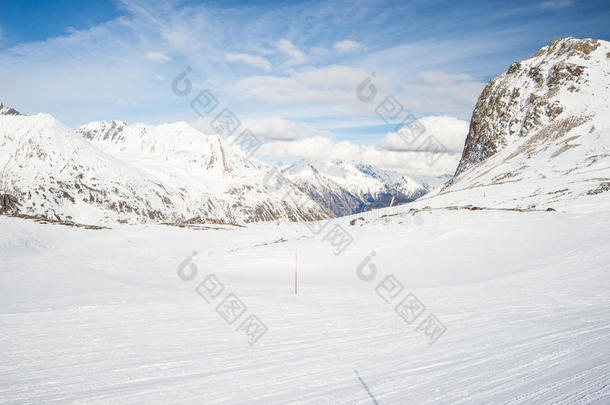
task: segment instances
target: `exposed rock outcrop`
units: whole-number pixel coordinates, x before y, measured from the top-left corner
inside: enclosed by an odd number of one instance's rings
[[[20,205],[17,198],[9,194],[0,194],[0,214],[15,214],[19,212],[19,207]]]
[[[456,204],[474,203],[487,206],[529,208],[544,206],[573,207],[602,209],[606,200],[610,210],[610,199],[604,185],[610,182],[610,62],[607,55],[610,50],[610,43],[602,40],[569,38],[556,39],[527,59],[512,64],[506,72],[491,80],[480,95],[473,113],[462,156],[452,181],[439,193],[447,203]]]
[[[15,109],[11,107],[5,106],[1,103],[0,104],[0,115],[24,115]]]
[[[564,120],[551,134],[555,137],[588,120],[587,108],[582,108],[589,102],[595,87],[590,85],[591,78],[596,79],[600,69],[607,68],[607,63],[597,57],[592,60],[592,53],[600,47],[600,41],[593,39],[578,39],[572,37],[563,39],[556,39],[524,61],[513,63],[505,73],[491,80],[478,98],[470,123],[470,127],[461,159],[455,174],[456,179],[466,170],[493,155],[506,146],[515,138],[525,137],[538,132],[545,127],[556,124],[559,117]],[[600,93],[608,90],[599,88]]]

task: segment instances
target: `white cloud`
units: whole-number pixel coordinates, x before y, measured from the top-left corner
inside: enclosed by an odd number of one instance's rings
[[[263,142],[270,141],[289,141],[318,136],[326,137],[330,136],[330,132],[321,131],[313,128],[305,124],[277,117],[267,118],[256,118],[246,119],[242,121],[243,127],[249,130]]]
[[[290,58],[282,65],[287,67],[301,65],[307,61],[307,57],[305,53],[293,44],[289,40],[285,39],[281,39],[274,44],[278,49],[280,51]]]
[[[235,62],[239,61],[245,63],[254,67],[262,69],[268,72],[271,70],[272,66],[271,62],[264,57],[252,55],[244,53],[229,53],[225,55],[225,60],[229,62]]]
[[[371,147],[365,147],[363,151],[361,161],[368,163],[381,168],[391,169],[404,174],[413,174],[437,176],[445,174],[453,174],[458,165],[461,154],[452,154],[448,153],[436,154],[431,154],[423,151],[419,152],[414,151],[406,152],[400,152],[381,150]]]
[[[242,90],[265,101],[276,102],[317,103],[328,105],[342,103],[344,108],[349,107],[349,103],[359,103],[356,93],[357,87],[371,74],[367,70],[340,65],[330,65],[325,67],[297,72],[289,76],[255,76],[240,80],[237,86]],[[388,79],[378,75],[374,81],[380,95],[390,91],[391,84]]]
[[[306,124],[278,117],[244,119],[240,128],[249,130],[263,143],[256,153],[256,157],[271,161],[284,159],[295,160],[301,159],[336,160],[346,160],[367,163],[381,168],[394,170],[406,174],[434,175],[453,174],[459,162],[468,124],[453,117],[439,116],[429,116],[421,119],[429,133],[442,142],[446,150],[439,153],[431,153],[424,148],[410,147],[403,147],[404,142],[401,138],[393,139],[390,134],[378,143],[371,145],[361,145],[348,141],[334,141],[329,132],[318,129]],[[206,134],[215,134],[207,119],[199,119],[191,124]]]
[[[565,8],[570,7],[575,4],[573,0],[550,0],[548,1],[544,1],[541,5],[542,8],[551,9]]]
[[[240,128],[240,132],[247,129],[251,132],[263,143],[276,142],[287,144],[291,142],[308,138],[321,137],[330,139],[331,133],[327,131],[316,129],[307,124],[285,119],[278,116],[272,117],[264,117],[246,118],[241,121]],[[189,124],[205,133],[213,135],[215,133],[213,127],[210,125],[213,117],[209,118],[201,118],[201,117]]]
[[[450,153],[431,154],[424,151],[394,151],[380,149],[374,145],[358,145],[348,141],[335,142],[327,137],[316,136],[288,142],[265,142],[257,152],[257,156],[263,156],[276,158],[300,159],[347,160],[367,163],[381,168],[395,170],[401,173],[408,174],[440,175],[454,172],[459,162],[460,154]]]
[[[404,138],[396,133],[388,133],[378,145],[380,149],[395,151],[421,151],[427,145],[425,141],[430,134],[441,144],[443,148],[452,153],[461,153],[463,149],[469,126],[468,122],[454,117],[444,116],[428,116],[418,120],[424,131],[411,142],[411,138]]]
[[[364,47],[363,45],[355,41],[349,40],[344,40],[342,41],[336,42],[334,45],[334,49],[339,52],[342,53],[352,53],[357,52],[365,48]]]
[[[134,99],[130,97],[118,97],[116,101],[118,105],[126,107],[127,106],[131,106],[137,104],[137,101]]]
[[[171,59],[171,57],[159,52],[148,52],[144,55],[147,59],[165,61],[170,61]]]
[[[465,118],[470,117],[475,103],[485,84],[466,74],[451,74],[443,72],[418,72],[411,83],[406,83],[400,78],[393,78],[377,72],[371,82],[376,90],[376,98],[368,103],[360,102],[356,92],[360,84],[372,74],[369,70],[342,65],[329,65],[322,67],[294,72],[286,76],[252,76],[238,81],[238,89],[249,95],[270,103],[301,104],[312,104],[317,106],[319,113],[326,117],[334,117],[341,116],[355,118],[363,115],[376,117],[374,110],[386,96],[393,96],[406,111],[428,114],[447,114]],[[302,108],[291,113],[293,117],[307,110]],[[368,84],[364,89],[368,95]]]
[[[371,164],[382,168],[395,170],[402,173],[434,175],[453,173],[459,161],[469,123],[452,117],[442,116],[428,116],[419,120],[426,127],[426,133],[413,145],[408,145],[397,134],[390,134],[377,144],[371,145],[360,145],[347,141],[334,142],[326,133],[301,124],[279,118],[248,120],[247,125],[258,123],[256,135],[271,134],[262,137],[263,144],[256,155],[276,158],[350,160]],[[429,135],[433,135],[445,147],[441,152],[429,150],[425,141]]]
[[[317,159],[324,159],[329,157],[329,153],[333,150],[335,144],[331,138],[319,136],[314,136],[288,142],[278,141],[264,142],[257,154],[261,155],[279,157]]]

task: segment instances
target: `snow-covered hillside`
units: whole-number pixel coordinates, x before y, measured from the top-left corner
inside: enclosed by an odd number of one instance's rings
[[[392,171],[380,169],[366,164],[342,161],[321,161],[301,160],[282,170],[283,174],[304,190],[315,200],[332,211],[337,216],[347,215],[368,210],[411,201],[426,193],[427,189],[407,176],[404,176]]]
[[[285,218],[293,221],[326,218],[330,215],[328,211],[303,195],[287,197],[285,189],[269,187],[265,186],[265,179],[271,171],[271,167],[251,157],[246,156],[244,151],[217,135],[206,135],[184,122],[180,122],[155,126],[140,124],[129,125],[118,121],[103,121],[85,124],[76,131],[103,151],[153,175],[164,183],[187,191],[191,195],[200,196],[220,200],[215,203],[227,206],[227,213],[233,212],[237,221],[251,222]]]
[[[265,187],[263,180],[271,168],[253,159],[246,160],[239,148],[227,144],[217,136],[206,136],[185,123],[179,123],[156,126],[137,125],[130,127],[123,123],[103,122],[88,124],[75,133],[48,114],[38,114],[33,116],[13,115],[0,115],[0,193],[15,197],[19,203],[20,213],[90,224],[161,222],[211,222],[240,223],[284,218],[294,221],[326,218],[331,214],[303,193],[297,198],[287,198],[285,190]]]
[[[610,42],[600,40],[568,38],[555,40],[528,59],[512,64],[507,72],[491,80],[480,96],[473,114],[464,152],[451,185],[442,192],[444,202],[484,204],[490,206],[563,208],[575,205],[591,206],[594,210],[600,208],[600,198],[608,202],[607,193],[610,188],[610,137]]]
[[[340,257],[334,255],[332,245],[300,223],[250,224],[245,228],[199,231],[150,225],[123,226],[96,231],[57,225],[43,225],[16,218],[0,217],[0,352],[0,402],[27,404],[54,403],[166,403],[254,405],[334,405],[375,404],[389,405],[420,404],[602,404],[610,402],[610,311],[608,293],[610,286],[609,213],[580,214],[543,212],[432,210],[409,213],[407,207],[402,214],[352,226],[347,217],[331,220],[349,231],[353,241]],[[217,308],[232,292],[248,309],[230,325]],[[253,346],[241,323],[253,313],[268,329]],[[426,308],[415,320],[395,308],[410,293]],[[432,314],[447,328],[432,345],[422,322]],[[205,279],[222,283],[224,290],[213,300],[199,286]],[[298,256],[298,295],[294,295],[295,252]],[[196,271],[193,281],[182,281],[179,265],[187,274]]]

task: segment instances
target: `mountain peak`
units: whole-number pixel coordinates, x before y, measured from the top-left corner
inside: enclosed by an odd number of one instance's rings
[[[610,155],[610,106],[606,93],[610,86],[610,41],[569,37],[554,40],[527,59],[512,64],[506,72],[492,79],[478,98],[472,117],[462,156],[453,179],[442,191],[455,200],[479,190],[478,195],[487,196],[485,203],[529,208],[541,205],[565,206],[576,200],[593,204],[599,190],[605,190],[604,182],[610,177],[607,160]]]
[[[594,96],[597,90],[606,88],[608,73],[607,53],[610,49],[610,43],[606,41],[569,37],[554,40],[527,59],[512,64],[507,71],[489,82],[481,94],[473,112],[469,131],[461,159],[455,174],[456,178],[471,167],[486,159],[520,138],[539,132],[552,123],[563,122],[565,128],[581,124],[596,115],[606,114],[608,107],[601,98]]]
[[[77,132],[81,134],[86,139],[94,141],[103,141],[120,142],[125,140],[123,132],[127,125],[124,121],[111,120],[109,121],[96,121],[85,124],[78,128]]]
[[[20,113],[20,112],[13,108],[8,106],[4,106],[1,102],[0,104],[0,115],[24,115]]]
[[[225,143],[217,136],[207,136],[184,122],[154,126],[140,124],[128,125],[122,121],[99,121],[83,125],[75,132],[46,113],[32,116],[0,117],[0,176],[3,180],[0,195],[7,194],[18,203],[20,214],[91,224],[165,222],[199,222],[243,223],[284,218],[291,221],[318,220],[332,217],[331,213],[297,189],[294,200],[286,197],[285,190],[266,187],[265,180],[270,168],[254,159],[246,160],[237,148]]]
[[[601,44],[600,40],[589,38],[581,39],[571,36],[570,37],[558,38],[551,41],[548,46],[543,47],[533,55],[530,58],[536,57],[544,54],[549,55],[565,55],[574,56],[578,55],[585,58],[598,48]]]

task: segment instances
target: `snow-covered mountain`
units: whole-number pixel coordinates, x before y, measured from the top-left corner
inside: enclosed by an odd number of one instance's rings
[[[253,159],[247,160],[238,148],[227,144],[217,136],[207,136],[185,123],[179,123],[154,126],[139,125],[129,126],[121,122],[98,122],[85,125],[75,132],[47,114],[28,115],[0,115],[0,194],[10,195],[17,201],[20,213],[83,223],[204,222],[236,223],[270,220],[280,217],[293,221],[323,219],[333,215],[305,195],[297,200],[287,198],[284,190],[265,187],[262,180],[271,168]]]
[[[425,194],[429,189],[410,178],[392,171],[380,169],[367,164],[343,161],[323,161],[301,160],[282,170],[283,174],[309,194],[313,199],[329,209],[337,216],[347,215],[363,211],[411,201]]]
[[[112,121],[96,122],[84,125],[75,132],[47,114],[26,116],[11,108],[0,104],[0,191],[1,211],[86,223],[211,222],[235,223],[270,220],[280,217],[294,221],[319,219],[361,211],[414,200],[448,179],[416,179],[357,163],[300,161],[282,170],[282,174],[302,190],[291,190],[301,196],[289,198],[285,189],[265,187],[264,180],[272,168],[247,156],[237,147],[217,136],[205,135],[183,122],[153,126]],[[610,101],[610,42],[571,38],[555,40],[526,60],[512,64],[507,72],[491,80],[482,93],[474,110],[462,157],[453,179],[445,188],[422,198],[444,204],[475,204],[496,207],[527,208],[559,208],[576,205],[610,209]]]
[[[578,205],[600,208],[600,200],[606,201],[603,206],[609,209],[610,168],[610,42],[592,39],[578,39],[571,37],[553,41],[526,60],[512,64],[507,72],[491,80],[480,96],[473,114],[462,157],[451,184],[440,193],[446,201],[463,202],[481,202],[490,206],[506,206],[526,208],[553,208]]]

